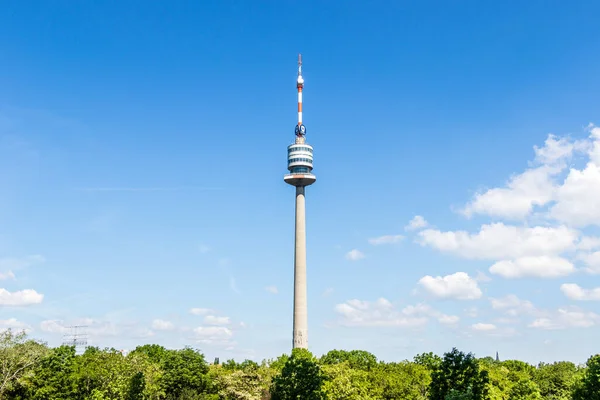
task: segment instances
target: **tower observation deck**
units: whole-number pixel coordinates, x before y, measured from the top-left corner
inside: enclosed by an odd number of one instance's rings
[[[305,187],[313,184],[316,180],[316,176],[312,174],[313,164],[313,148],[306,141],[306,128],[302,122],[302,93],[304,82],[302,75],[302,59],[300,54],[298,60],[298,75],[296,84],[298,93],[298,122],[295,128],[295,142],[287,147],[287,168],[289,173],[284,176],[284,182],[296,187],[295,232],[294,275],[294,302],[293,325],[293,348],[308,348],[307,293],[306,258],[306,230],[305,207]]]

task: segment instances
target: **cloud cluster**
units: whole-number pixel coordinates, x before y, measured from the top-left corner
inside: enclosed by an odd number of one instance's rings
[[[600,196],[600,128],[590,125],[588,129],[588,137],[580,140],[549,135],[542,147],[534,147],[535,158],[526,170],[511,177],[504,186],[492,188],[478,193],[460,210],[461,214],[469,218],[476,215],[489,217],[496,221],[482,225],[478,232],[472,233],[460,230],[443,231],[431,228],[418,230],[417,240],[422,245],[467,259],[490,260],[489,272],[494,275],[510,279],[533,277],[550,279],[564,277],[581,270],[588,273],[600,273],[600,238],[587,235],[587,228],[600,226],[600,208],[597,203]],[[578,161],[583,164],[579,168],[575,165]]]
[[[478,299],[482,296],[482,292],[478,285],[477,281],[472,278],[465,272],[458,272],[453,274],[442,277],[442,276],[433,277],[428,275],[420,279],[418,283],[430,294],[437,298],[446,299],[451,298],[461,300],[473,300]]]
[[[4,332],[9,329],[20,332],[24,330],[27,334],[33,330],[30,325],[14,318],[10,318],[5,320],[0,320],[0,333]]]
[[[174,325],[172,322],[160,319],[154,319],[151,325],[152,329],[159,331],[170,331],[174,329]]]
[[[549,330],[573,328],[585,328],[600,325],[600,316],[595,313],[586,311],[576,307],[560,307],[556,310],[548,310],[539,308],[535,306],[529,301],[520,299],[514,293],[501,298],[490,298],[492,309],[512,318],[509,322],[514,322],[525,318],[528,322],[527,326],[531,328]],[[589,295],[589,292],[584,291],[583,296]],[[573,289],[572,286],[568,291]]]
[[[30,305],[39,304],[43,301],[44,295],[32,289],[28,289],[12,292],[10,292],[4,288],[0,288],[0,306],[26,306]]]
[[[199,343],[206,344],[213,346],[225,347],[234,350],[236,342],[233,340],[234,332],[232,328],[233,324],[230,317],[226,316],[220,315],[214,310],[206,308],[193,308],[189,310],[192,315],[203,316],[202,325],[196,327],[192,329],[192,339]],[[242,327],[244,326],[243,322],[238,325]]]
[[[351,261],[356,261],[364,258],[365,256],[362,252],[357,249],[353,249],[346,254],[346,259],[350,260]]]
[[[574,300],[583,301],[600,301],[600,287],[589,289],[583,288],[576,284],[570,283],[566,283],[561,285],[560,289],[564,295],[570,299]]]
[[[424,304],[418,304],[415,306],[409,306],[399,309],[388,300],[384,298],[380,298],[373,302],[354,299],[341,304],[337,304],[334,309],[336,313],[340,316],[338,323],[343,326],[366,327],[419,327],[425,325],[430,318],[434,318],[443,324],[453,324],[459,321],[459,317],[455,316],[447,315],[433,309],[429,306]]]
[[[459,214],[469,219],[475,217],[488,217],[491,221],[482,223],[476,231],[456,230],[441,230],[432,225],[421,215],[414,216],[403,229],[408,232],[413,232],[416,243],[467,260],[486,262],[489,274],[506,279],[540,278],[545,279],[559,279],[579,273],[600,274],[600,237],[591,235],[591,229],[600,226],[600,128],[590,125],[587,137],[579,140],[549,134],[542,146],[534,146],[534,158],[523,172],[511,176],[504,185],[477,192],[460,210]],[[483,321],[472,324],[469,331],[503,336],[517,334],[515,328],[496,325],[524,320],[531,329],[560,329],[595,326],[600,323],[598,315],[575,307],[561,307],[553,311],[538,309],[530,301],[519,299],[515,294],[489,300],[493,311],[502,315],[492,322]],[[351,300],[335,306],[335,311],[341,318],[340,323],[347,326],[421,326],[435,314],[430,307],[423,305],[398,309],[387,300],[382,298],[374,302]],[[441,276],[425,275],[416,283],[421,290],[435,299],[460,300],[478,300],[484,296],[479,284],[492,280],[481,271],[471,276],[463,271]],[[600,288],[585,288],[573,283],[565,283],[559,288],[568,299],[576,301],[600,300]],[[401,235],[385,235],[369,239],[371,245],[398,243],[405,238]],[[365,255],[356,248],[345,255],[349,260],[359,260]],[[457,321],[458,317],[438,316],[438,321]],[[468,315],[476,316],[472,309]]]

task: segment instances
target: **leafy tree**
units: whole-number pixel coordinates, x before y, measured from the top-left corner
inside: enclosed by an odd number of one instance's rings
[[[360,369],[368,371],[377,365],[377,358],[372,354],[366,351],[360,350],[354,350],[350,351],[342,350],[331,350],[320,358],[320,363],[326,365],[338,364],[339,363],[348,362],[350,368]]]
[[[534,375],[536,369],[535,366],[519,360],[506,360],[501,362],[501,365],[507,368],[514,374],[525,374],[532,378]]]
[[[430,387],[429,398],[432,400],[445,400],[447,395],[457,396],[456,392],[467,395],[470,400],[483,400],[488,398],[488,389],[489,379],[487,371],[480,370],[477,359],[470,353],[465,355],[454,347],[451,352],[445,353],[441,364],[439,368],[432,372],[432,381]]]
[[[193,390],[199,394],[204,393],[209,386],[207,378],[208,366],[202,353],[189,347],[179,350],[168,350],[165,355],[162,366],[164,373],[162,380],[165,391],[168,397],[177,398],[187,389]]]
[[[147,397],[151,393],[158,398],[162,392],[168,398],[172,398],[177,399],[182,396],[190,397],[192,392],[199,395],[207,392],[210,386],[207,375],[208,371],[208,365],[203,354],[196,350],[189,347],[178,350],[170,350],[158,345],[146,345],[139,346],[130,353],[130,355],[144,355],[150,362],[159,367],[160,372],[154,371],[152,382],[148,382],[148,375],[151,371],[146,370],[146,388],[150,383],[151,387],[145,390]]]
[[[283,354],[275,359],[268,360],[265,364],[266,365],[267,365],[271,368],[277,371],[281,371],[290,358],[290,356],[286,354]]]
[[[511,400],[535,400],[542,399],[539,389],[536,383],[531,380],[527,379],[522,379],[515,383],[510,389],[508,399]]]
[[[133,377],[137,372],[132,364],[123,356],[121,352],[115,349],[106,349],[102,350],[96,347],[88,347],[84,353],[78,360],[78,370],[76,376],[77,382],[81,395],[96,398],[120,400],[125,398],[130,392],[131,381]]]
[[[324,365],[322,369],[326,378],[323,389],[327,399],[344,400],[366,400],[377,399],[372,392],[372,386],[369,373],[360,369],[352,369],[348,361],[344,362]]]
[[[469,400],[473,399],[473,394],[470,388],[465,391],[460,391],[455,389],[451,389],[449,393],[445,396],[444,400]]]
[[[371,375],[375,386],[375,394],[378,399],[396,399],[419,400],[427,399],[429,386],[431,381],[430,372],[427,368],[421,365],[406,361],[398,363],[381,363]]]
[[[232,371],[222,368],[214,368],[211,372],[211,377],[214,381],[217,393],[221,399],[236,400],[259,400],[267,396],[271,377],[268,368],[249,365],[244,368],[240,368]]]
[[[165,358],[168,351],[165,347],[155,344],[149,344],[136,347],[129,355],[145,354],[151,362],[159,364],[163,362]]]
[[[415,356],[413,360],[415,363],[423,366],[427,368],[431,371],[438,369],[442,363],[442,358],[439,356],[431,352],[426,353],[422,353]]]
[[[10,328],[0,333],[0,358],[1,362],[0,369],[0,398],[4,398],[6,392],[13,389],[17,383],[19,379],[40,362],[48,352],[48,348],[44,345],[32,340],[28,340],[25,331],[14,334]]]
[[[292,354],[283,367],[280,374],[273,378],[271,390],[271,400],[321,400],[325,399],[323,388],[325,378],[320,367],[311,353],[307,349],[294,348]]]
[[[51,398],[57,400],[66,400],[78,397],[77,383],[75,379],[77,368],[77,363],[75,347],[71,346],[61,346],[50,350],[48,354],[43,358],[37,366],[32,369],[32,374],[23,383],[26,388],[27,398],[34,400]]]
[[[573,400],[600,400],[600,353],[589,358],[586,363],[587,368],[580,383],[579,383],[574,391]]]
[[[573,387],[579,378],[580,372],[576,365],[571,362],[562,361],[550,364],[540,363],[534,375],[534,380],[538,386],[541,394],[543,398],[555,400],[570,400]]]
[[[510,370],[506,367],[493,359],[489,360],[490,359],[480,360],[480,368],[488,373],[489,382],[488,389],[489,389],[488,396],[488,400],[504,400],[513,383],[510,378]]]

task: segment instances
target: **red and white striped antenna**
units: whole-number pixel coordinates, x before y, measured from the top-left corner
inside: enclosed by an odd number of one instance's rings
[[[302,126],[302,93],[304,81],[302,75],[302,56],[300,53],[298,56],[298,76],[297,80],[298,102],[298,127]]]

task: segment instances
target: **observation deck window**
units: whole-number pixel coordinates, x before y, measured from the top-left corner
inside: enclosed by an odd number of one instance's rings
[[[294,152],[297,151],[306,151],[312,153],[313,153],[313,149],[309,147],[295,147],[291,148],[288,148],[288,153]]]
[[[310,172],[308,167],[293,167],[291,171],[289,172],[294,173],[310,173]]]
[[[312,163],[312,161],[311,159],[303,158],[294,158],[289,160],[288,163],[303,162]]]

